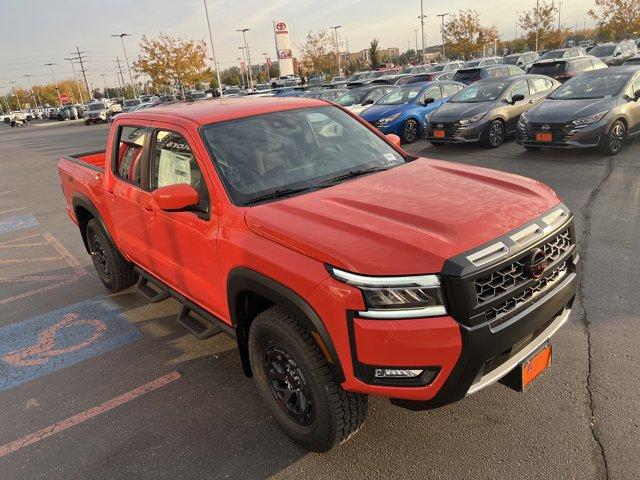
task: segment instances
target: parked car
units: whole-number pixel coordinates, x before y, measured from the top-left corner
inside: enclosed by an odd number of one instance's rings
[[[224,332],[234,339],[244,373],[252,378],[270,416],[294,440],[312,451],[326,451],[351,437],[365,420],[369,394],[390,397],[395,405],[420,411],[456,402],[499,381],[522,391],[546,369],[551,359],[550,339],[568,320],[580,280],[573,215],[550,188],[534,180],[464,164],[426,159],[399,149],[397,136],[386,137],[337,107],[312,99],[248,98],[217,101],[218,111],[178,104],[120,118],[112,124],[105,152],[63,157],[59,164],[59,175],[68,213],[76,226],[101,282],[112,293],[137,285],[141,294],[155,302],[172,297],[182,305],[176,321],[200,340]],[[193,381],[210,381],[207,370],[191,370]],[[235,399],[251,408],[254,397]],[[216,422],[220,416],[209,415],[197,422]],[[204,424],[204,431],[219,427]],[[228,362],[214,362],[222,369]]]
[[[444,103],[446,99],[462,90],[466,86],[456,82],[441,82],[435,81],[411,84],[399,87],[386,95],[369,108],[362,112],[362,118],[373,125],[386,135],[392,133],[399,136],[403,143],[412,143],[421,138],[425,131],[425,116]]]
[[[525,73],[523,70],[518,67],[511,65],[492,65],[494,66],[465,68],[457,70],[453,77],[453,80],[469,85],[470,84],[477,81],[490,78],[495,78],[507,76],[521,75]]]
[[[417,74],[426,73],[427,71],[428,66],[423,65],[419,65],[415,66],[411,65],[402,69],[400,73],[404,74],[413,75]]]
[[[617,43],[607,43],[598,45],[589,50],[589,54],[598,58],[609,66],[620,66],[627,60],[635,56],[638,50],[635,42],[631,40],[628,40]]]
[[[582,73],[607,68],[607,65],[598,58],[591,56],[583,56],[575,58],[550,60],[544,60],[534,63],[528,72],[532,74],[546,75],[559,81],[564,82]]]
[[[569,48],[564,48],[547,51],[540,55],[539,61],[547,60],[566,59],[574,58],[584,56],[588,54],[585,49],[581,47],[571,47]]]
[[[334,76],[331,80],[331,82],[330,83],[334,85],[337,84],[342,84],[346,82],[346,77],[344,76]]]
[[[560,85],[560,83],[542,75],[526,75],[493,78],[476,82],[466,88],[428,116],[425,138],[435,145],[442,145],[446,143],[481,143],[488,148],[496,148],[503,144],[510,134],[515,133],[520,115],[542,101],[552,91]]]
[[[372,85],[398,85],[405,84],[413,76],[408,74],[397,74],[391,75],[381,77],[373,80],[369,83]]]
[[[549,95],[548,99],[522,116],[518,125],[517,142],[529,150],[537,150],[541,147],[572,148],[587,148],[598,147],[606,155],[615,155],[620,152],[628,138],[640,134],[640,71],[637,66],[622,66],[596,71],[588,72],[573,78]]]
[[[355,113],[360,113],[380,99],[389,92],[397,87],[393,86],[385,85],[376,85],[374,86],[367,86],[351,89],[335,99],[335,103],[348,109]]]
[[[636,65],[640,65],[640,55],[637,55],[625,61],[623,65],[625,66]]]
[[[421,74],[413,75],[409,78],[403,80],[404,84],[418,83],[428,81],[443,80],[453,80],[457,70],[447,71],[433,72]]]
[[[66,105],[59,108],[57,112],[57,121],[74,120],[79,119],[80,117],[78,109],[75,105]]]
[[[85,105],[84,120],[85,125],[100,123],[105,123],[109,121],[110,114],[108,109],[106,105],[102,102],[94,102],[89,104]]]
[[[137,106],[141,104],[142,102],[139,98],[135,98],[133,99],[125,99],[122,106],[122,112],[127,112],[131,110],[132,108]]]
[[[484,58],[479,58],[468,61],[463,63],[458,69],[465,69],[478,67],[480,68],[498,64],[501,63],[500,57],[482,57]]]
[[[517,53],[506,56],[501,58],[501,63],[507,65],[514,65],[522,69],[523,69],[526,73],[533,63],[537,61],[540,57],[539,53],[533,52],[527,52],[523,53]]]
[[[428,65],[426,73],[450,72],[458,70],[464,66],[465,62],[459,61],[450,62],[435,64]]]
[[[344,93],[348,91],[348,90],[344,88],[340,89],[331,89],[321,90],[309,92],[304,97],[310,98],[314,98],[322,100],[332,101],[333,102],[340,96]]]
[[[325,82],[326,76],[323,74],[318,74],[314,75],[311,75],[308,80],[308,85],[311,86],[319,86],[324,84]]]

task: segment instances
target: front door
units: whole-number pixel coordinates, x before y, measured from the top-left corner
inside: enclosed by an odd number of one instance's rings
[[[184,129],[174,125],[154,122],[150,133],[149,156],[149,191],[144,193],[141,202],[152,265],[151,272],[167,284],[217,316],[222,318],[226,302],[222,295],[217,246],[219,227],[217,212],[212,209],[212,184],[206,175],[205,158],[197,158],[196,151],[192,146],[195,142]],[[160,211],[152,198],[152,193],[155,189],[177,183],[188,183],[199,192],[200,200],[199,211]]]

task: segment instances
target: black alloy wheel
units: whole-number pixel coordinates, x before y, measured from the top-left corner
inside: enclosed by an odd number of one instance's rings
[[[404,143],[414,143],[418,138],[420,128],[417,122],[412,119],[408,119],[405,123],[403,127],[402,134],[402,139]]]
[[[487,132],[487,137],[485,143],[487,147],[492,148],[497,148],[503,144],[505,140],[506,134],[505,130],[505,126],[502,121],[498,120],[494,120],[489,126]]]
[[[97,230],[90,228],[88,234],[89,234],[87,239],[92,260],[96,269],[105,282],[110,282],[111,277],[106,251],[106,246],[102,244],[104,238],[99,234]]]
[[[626,126],[621,120],[617,120],[612,125],[606,138],[606,143],[601,150],[607,155],[617,155],[622,149],[626,142],[627,132]]]

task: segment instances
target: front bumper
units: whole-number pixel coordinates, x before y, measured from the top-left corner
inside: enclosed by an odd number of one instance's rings
[[[601,146],[602,139],[606,137],[611,122],[606,118],[598,122],[584,126],[576,126],[571,123],[555,123],[551,122],[547,123],[538,120],[530,121],[524,126],[518,125],[516,136],[516,142],[522,146],[527,146],[547,148],[591,148]],[[541,128],[545,125],[549,126],[549,131],[552,135],[552,142],[541,142],[536,140],[536,134],[542,132]]]
[[[471,124],[465,126],[461,125],[457,122],[443,122],[433,121],[428,123],[425,129],[424,139],[428,141],[446,143],[478,143],[482,138],[482,136],[488,127],[489,121],[481,121]],[[445,137],[434,137],[434,130],[445,130]]]

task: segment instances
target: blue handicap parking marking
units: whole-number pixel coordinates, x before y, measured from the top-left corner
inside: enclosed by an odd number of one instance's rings
[[[97,298],[69,306],[0,328],[0,391],[9,389],[26,382],[101,354],[141,338],[141,334],[137,328],[129,322],[115,303],[105,298]]]
[[[27,228],[38,225],[38,222],[33,214],[25,214],[7,218],[0,221],[0,234],[6,233]]]

